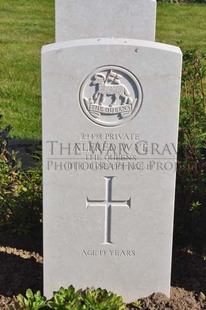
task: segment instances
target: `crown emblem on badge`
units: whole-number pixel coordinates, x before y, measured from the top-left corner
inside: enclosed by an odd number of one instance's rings
[[[88,76],[82,84],[80,91],[80,102],[82,110],[88,118],[97,124],[110,127],[117,126],[125,122],[134,117],[140,108],[142,100],[142,90],[139,82],[133,74],[123,68],[115,66],[106,66],[97,69]]]

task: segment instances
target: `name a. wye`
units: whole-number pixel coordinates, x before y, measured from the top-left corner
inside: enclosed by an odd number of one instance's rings
[[[98,256],[102,256],[119,257],[134,257],[136,254],[135,250],[93,250],[89,249],[91,250],[82,250],[82,253],[80,253],[84,256],[92,256],[90,257]]]

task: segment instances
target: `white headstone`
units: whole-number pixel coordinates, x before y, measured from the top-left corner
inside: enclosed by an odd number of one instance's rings
[[[56,6],[55,10],[56,18],[56,42],[86,38],[130,38],[154,41],[155,37],[156,11],[156,0],[103,0],[56,0]]]
[[[179,48],[152,42],[127,39],[86,39],[44,46],[42,54],[43,126],[44,180],[44,292],[48,297],[61,286],[66,287],[71,284],[77,288],[98,287],[105,288],[123,296],[126,303],[155,292],[161,292],[169,295],[170,283],[176,165],[176,155],[181,71],[181,52]]]

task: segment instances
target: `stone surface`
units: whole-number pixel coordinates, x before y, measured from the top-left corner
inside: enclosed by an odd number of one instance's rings
[[[44,180],[44,294],[49,296],[61,286],[73,285],[77,288],[96,287],[106,288],[123,296],[126,302],[131,302],[140,297],[147,296],[155,292],[161,292],[169,295],[170,283],[176,159],[181,67],[181,51],[175,47],[146,41],[113,39],[87,39],[44,46],[42,53],[42,72]]]
[[[102,1],[98,0],[56,0],[56,6],[55,10],[56,18],[56,42],[85,38],[128,38],[148,40],[155,41],[156,7],[156,0],[106,0]]]

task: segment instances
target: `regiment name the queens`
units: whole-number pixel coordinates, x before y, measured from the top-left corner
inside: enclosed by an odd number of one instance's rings
[[[92,104],[89,109],[91,111],[99,112],[100,113],[108,114],[125,113],[131,113],[132,111],[132,107],[131,105],[127,105],[114,107],[107,107],[101,106],[94,104]]]

